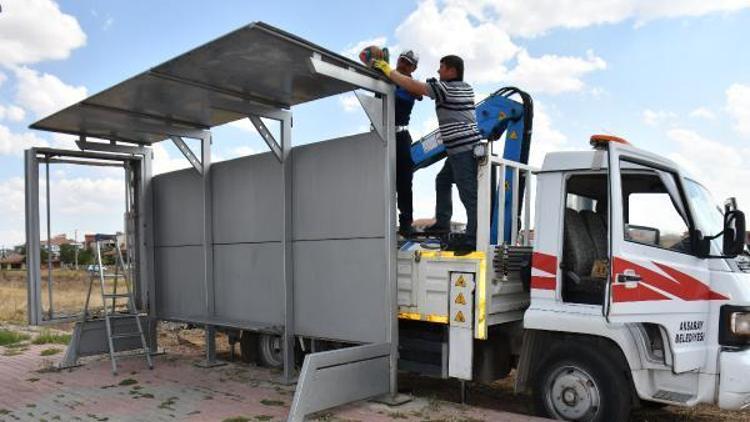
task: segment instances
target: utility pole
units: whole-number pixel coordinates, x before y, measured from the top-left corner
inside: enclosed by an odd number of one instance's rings
[[[77,270],[79,269],[78,262],[78,256],[79,246],[77,240],[77,229],[74,229],[74,252],[75,260],[74,258],[75,264],[75,269]]]

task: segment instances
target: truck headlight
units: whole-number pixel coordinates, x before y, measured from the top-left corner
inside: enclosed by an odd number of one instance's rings
[[[750,345],[750,306],[723,305],[720,309],[719,334],[719,341],[720,345],[724,346],[741,347]]]
[[[730,315],[730,329],[733,334],[739,336],[750,336],[750,312],[732,312]]]

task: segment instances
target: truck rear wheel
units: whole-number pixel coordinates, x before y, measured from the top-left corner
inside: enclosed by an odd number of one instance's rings
[[[537,410],[541,415],[557,419],[594,422],[607,421],[628,421],[631,408],[631,396],[628,381],[622,371],[611,363],[606,352],[598,348],[594,349],[578,344],[566,342],[550,351],[546,360],[542,362],[536,374],[534,382],[534,399]]]
[[[283,341],[281,335],[263,334],[259,334],[258,343],[258,363],[262,366],[272,368],[281,368],[283,365]]]

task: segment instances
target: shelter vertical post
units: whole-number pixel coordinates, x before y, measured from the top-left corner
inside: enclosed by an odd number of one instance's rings
[[[140,273],[141,291],[141,302],[148,313],[149,319],[147,334],[149,349],[152,353],[158,350],[158,339],[157,330],[158,322],[156,308],[156,284],[154,270],[154,233],[153,190],[151,181],[152,177],[153,157],[152,149],[147,149],[141,161],[140,182],[137,199],[138,203],[138,225],[136,238],[138,242],[138,265]]]
[[[386,284],[386,310],[385,314],[390,319],[386,336],[390,345],[390,394],[394,400],[398,392],[398,319],[396,310],[398,301],[397,265],[396,212],[395,202],[396,194],[396,146],[395,123],[395,96],[392,91],[384,96],[383,107],[383,130],[386,140],[385,157],[386,161],[385,184],[386,205],[385,216],[385,239],[388,282]]]
[[[291,153],[292,149],[291,134],[291,115],[287,114],[280,123],[281,127],[281,164],[282,172],[283,204],[282,238],[284,297],[284,322],[283,355],[284,365],[283,382],[289,384],[293,383],[295,359],[294,351],[295,347],[294,292],[293,228],[293,187],[292,158]]]
[[[213,229],[212,206],[211,168],[211,150],[212,136],[210,132],[206,132],[201,139],[201,158],[203,201],[203,235],[204,279],[206,313],[211,320],[215,315],[215,306],[214,295],[215,293],[213,263]],[[205,325],[205,345],[206,361],[203,366],[216,366],[215,326],[211,325]]]
[[[39,325],[42,320],[41,310],[39,306],[41,285],[40,272],[40,232],[39,209],[39,167],[36,150],[32,148],[25,151],[25,214],[26,232],[26,258],[28,289],[28,320],[30,325]]]

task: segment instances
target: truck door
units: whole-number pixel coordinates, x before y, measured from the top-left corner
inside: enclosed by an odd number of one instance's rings
[[[696,256],[690,243],[694,227],[680,174],[673,164],[658,157],[628,146],[609,143],[610,197],[610,282],[605,310],[609,323],[653,323],[665,330],[669,340],[675,372],[680,373],[701,367],[705,361],[707,320],[710,301],[721,296],[711,290],[707,260]]]

